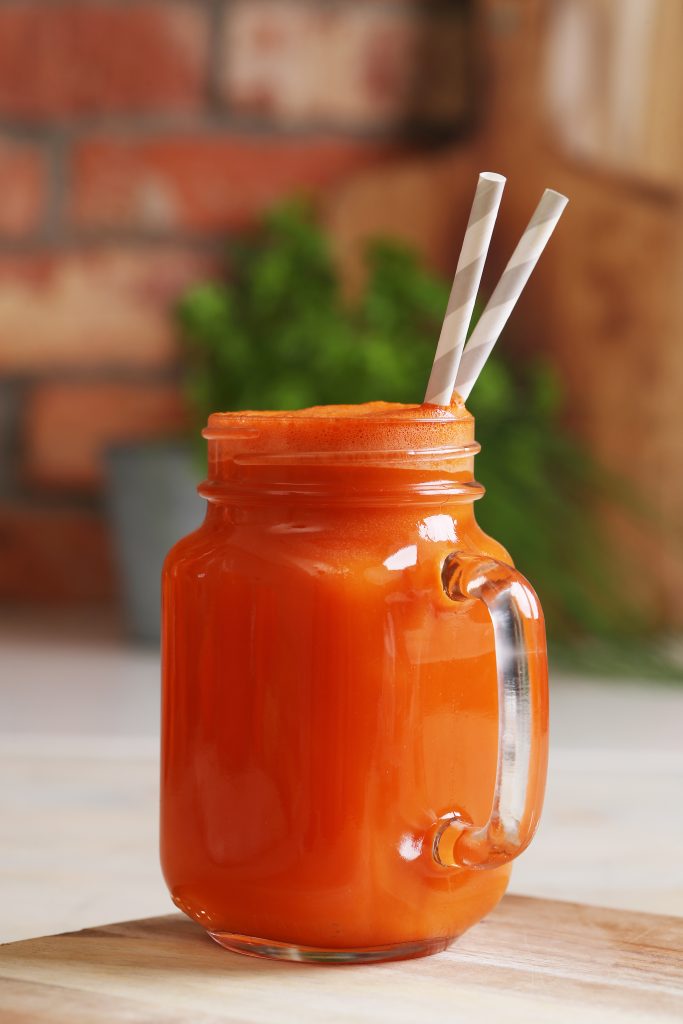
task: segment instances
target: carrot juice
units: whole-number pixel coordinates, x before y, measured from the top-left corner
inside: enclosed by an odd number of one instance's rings
[[[209,447],[209,477],[199,490],[207,502],[206,522],[169,552],[163,577],[162,865],[174,903],[229,949],[269,956],[327,962],[396,959],[440,950],[494,907],[506,890],[511,860],[531,839],[542,803],[547,741],[546,669],[542,614],[532,590],[514,570],[504,549],[478,528],[473,503],[483,492],[473,478],[474,422],[459,400],[448,409],[379,403],[276,413],[213,414],[205,432]]]

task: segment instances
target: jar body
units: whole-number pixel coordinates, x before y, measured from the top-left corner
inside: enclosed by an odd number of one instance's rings
[[[470,500],[384,504],[293,502],[280,498],[245,507],[229,502],[211,503],[204,526],[171,550],[163,573],[162,868],[175,903],[229,948],[297,958],[363,960],[417,955],[442,948],[491,910],[507,888],[509,864],[488,871],[446,868],[435,861],[427,837],[434,821],[457,805],[474,821],[487,819],[494,789],[498,740],[498,705],[493,628],[486,610],[478,601],[452,602],[440,584],[444,559],[455,548],[510,561],[502,548],[478,529]],[[533,756],[544,758],[546,735],[542,735]]]

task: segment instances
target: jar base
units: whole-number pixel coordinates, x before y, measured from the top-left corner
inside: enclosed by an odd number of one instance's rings
[[[224,948],[232,952],[254,957],[274,960],[325,965],[355,965],[386,962],[423,957],[443,951],[451,945],[456,936],[414,941],[384,946],[349,949],[328,949],[299,945],[225,932],[208,932],[212,939]]]

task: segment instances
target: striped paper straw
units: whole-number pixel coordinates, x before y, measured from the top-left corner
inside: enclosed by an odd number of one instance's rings
[[[500,335],[555,227],[568,201],[567,197],[549,188],[544,193],[526,229],[466,345],[456,378],[455,389],[459,394],[466,401],[492,349]]]
[[[480,174],[466,231],[430,376],[425,395],[425,402],[433,405],[448,406],[452,397],[459,365],[492,233],[506,180],[503,176],[488,171]]]

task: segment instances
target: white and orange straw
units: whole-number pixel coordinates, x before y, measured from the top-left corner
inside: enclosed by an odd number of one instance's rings
[[[485,173],[480,176],[425,397],[425,403],[448,407],[455,391],[466,401],[488,357],[510,316],[568,201],[566,197],[553,190],[545,191],[466,345],[465,341],[505,181],[500,175]]]

